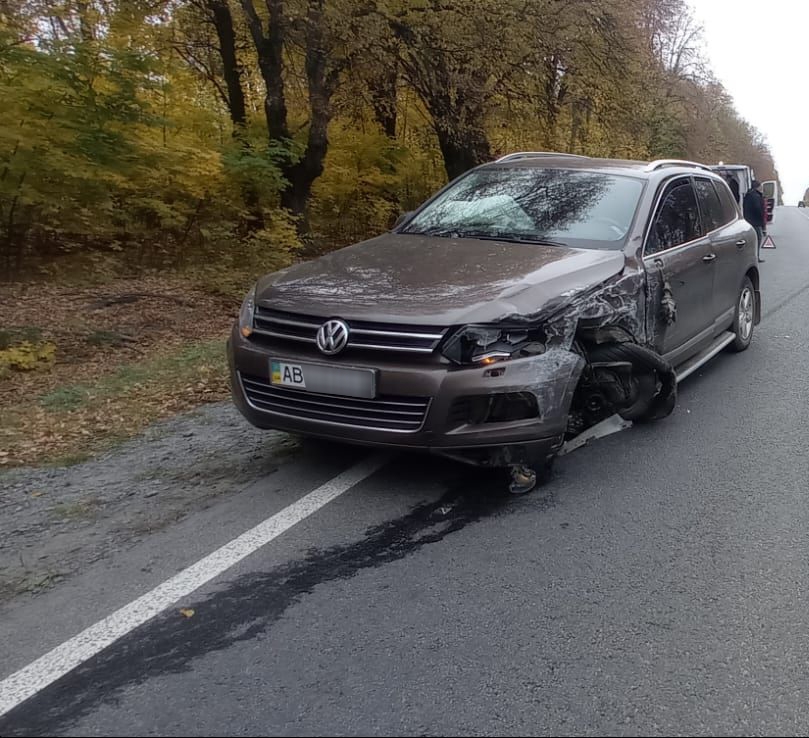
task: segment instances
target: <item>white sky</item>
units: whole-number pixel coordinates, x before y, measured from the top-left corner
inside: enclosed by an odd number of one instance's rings
[[[784,190],[784,204],[795,205],[809,185],[809,126],[805,113],[809,105],[809,0],[690,0],[698,20],[705,28],[706,55],[715,74],[735,100],[737,111],[764,134],[772,150]]]
[[[735,100],[738,112],[764,134],[770,144],[784,189],[784,204],[795,205],[809,185],[809,126],[805,113],[809,96],[809,63],[809,0],[690,0],[698,20],[703,26],[707,57],[715,74]]]

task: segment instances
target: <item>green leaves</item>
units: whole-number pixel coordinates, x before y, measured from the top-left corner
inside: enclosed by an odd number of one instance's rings
[[[372,235],[388,228],[400,211],[414,208],[447,178],[512,149],[558,150],[627,158],[681,157],[744,162],[769,179],[775,168],[765,139],[739,116],[727,94],[705,68],[698,31],[683,0],[363,0],[287,0],[283,3],[227,0],[40,0],[5,5],[0,25],[0,277],[27,274],[36,266],[54,273],[59,257],[114,255],[121,262],[139,267],[179,267],[233,257],[241,264],[252,254],[268,265],[286,263],[306,240],[307,256]],[[263,36],[282,54],[277,57],[255,42],[244,7],[255,7]]]

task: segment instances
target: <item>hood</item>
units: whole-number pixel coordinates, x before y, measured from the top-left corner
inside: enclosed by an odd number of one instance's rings
[[[584,249],[472,239],[458,239],[389,233],[267,276],[259,281],[257,299],[265,307],[297,313],[357,320],[439,326],[495,320],[505,315],[539,314],[545,305],[558,304],[560,299],[595,286],[622,271],[625,261],[623,252]]]

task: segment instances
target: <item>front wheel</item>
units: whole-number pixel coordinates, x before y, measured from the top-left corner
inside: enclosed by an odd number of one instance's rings
[[[751,342],[754,328],[756,309],[756,297],[753,285],[749,278],[746,276],[737,300],[733,329],[735,338],[730,347],[734,352],[741,352],[748,348]]]

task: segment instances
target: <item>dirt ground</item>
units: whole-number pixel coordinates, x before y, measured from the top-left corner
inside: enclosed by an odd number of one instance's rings
[[[108,285],[83,288],[37,284],[0,286],[0,466],[78,461],[136,434],[156,419],[227,397],[225,339],[239,308],[238,300],[212,295],[178,279],[155,277],[147,279],[119,280]],[[47,357],[24,371],[2,361],[25,345]]]

